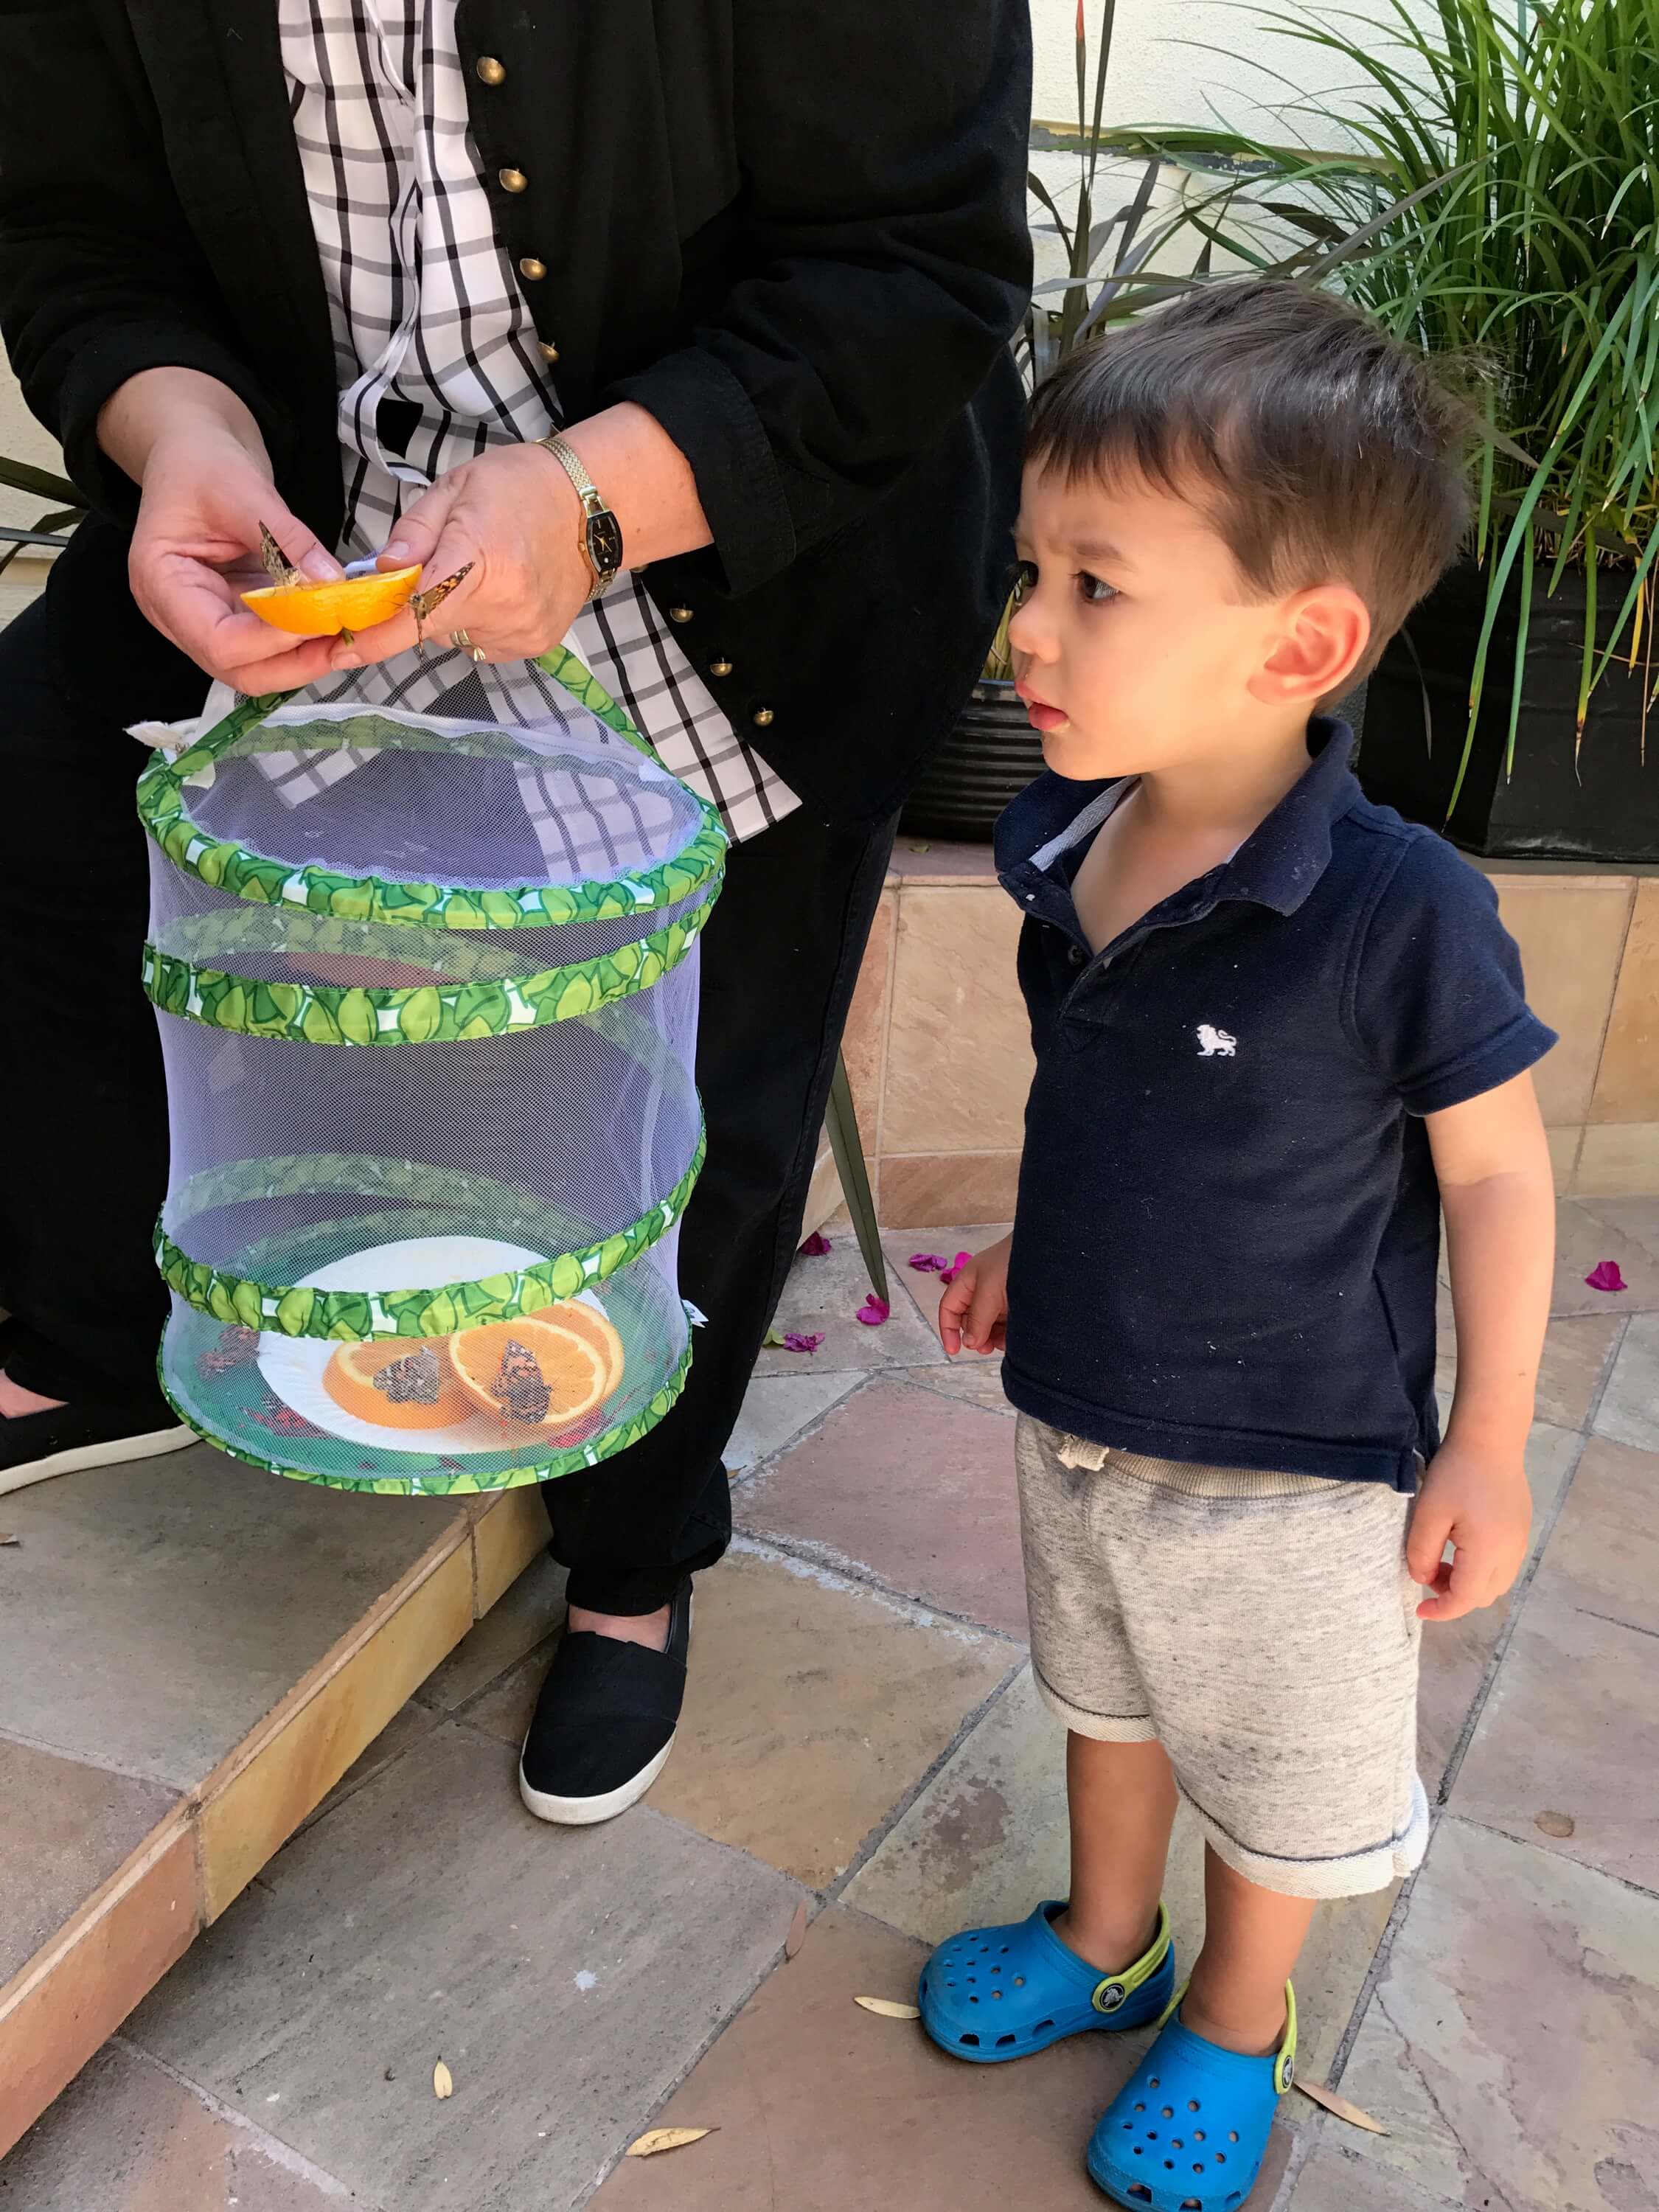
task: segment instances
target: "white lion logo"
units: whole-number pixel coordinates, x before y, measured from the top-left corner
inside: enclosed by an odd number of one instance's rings
[[[1237,1039],[1231,1034],[1207,1023],[1200,1023],[1197,1026],[1197,1035],[1200,1048],[1200,1057],[1235,1056],[1237,1048]]]

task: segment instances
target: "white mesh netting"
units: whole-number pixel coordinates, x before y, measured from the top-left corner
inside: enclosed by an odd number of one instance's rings
[[[285,708],[184,777],[185,826],[152,849],[152,918],[146,977],[158,1011],[169,1089],[173,1162],[158,1244],[174,1301],[161,1358],[163,1383],[191,1424],[242,1457],[337,1486],[417,1492],[494,1487],[604,1458],[653,1426],[684,1380],[689,1332],[674,1274],[678,1221],[701,1155],[695,1076],[698,932],[719,887],[719,835],[692,794],[574,703],[561,726],[498,728],[345,709]]]

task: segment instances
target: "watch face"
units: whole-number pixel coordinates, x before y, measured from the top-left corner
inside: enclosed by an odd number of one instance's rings
[[[589,519],[586,526],[586,544],[588,558],[597,575],[607,578],[616,574],[623,564],[623,542],[620,526],[614,514],[606,512]]]

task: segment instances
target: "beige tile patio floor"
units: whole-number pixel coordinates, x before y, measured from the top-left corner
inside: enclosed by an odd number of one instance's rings
[[[945,1366],[929,1335],[906,1255],[975,1241],[956,1229],[890,1236],[896,1311],[882,1331],[850,1322],[866,1285],[849,1239],[795,1267],[782,1321],[826,1328],[820,1352],[763,1359],[731,1454],[740,1537],[728,1562],[701,1584],[692,1687],[678,1753],[648,1802],[605,1829],[560,1833],[520,1814],[513,1750],[562,1611],[558,1574],[538,1562],[425,1683],[322,1805],[0,2166],[0,2212],[558,2212],[596,2200],[599,2212],[986,2212],[1097,2205],[1079,2149],[1133,2051],[1100,2038],[1000,2070],[961,2068],[852,1997],[908,1996],[927,1946],[966,1918],[1017,1916],[1066,1882],[1059,1739],[1030,1692],[1012,1482],[1010,1423],[986,1371]],[[1655,2212],[1659,2184],[1659,1201],[1565,1202],[1557,1319],[1530,1456],[1537,1510],[1533,1559],[1506,1607],[1427,1636],[1422,1765],[1437,1815],[1428,1859],[1404,1892],[1326,1910],[1300,1973],[1306,2075],[1338,2083],[1390,2131],[1364,2135],[1290,2099],[1252,2212]],[[166,1771],[135,1759],[131,1805],[91,1807],[85,1832],[148,1819]],[[1181,1941],[1199,1934],[1196,1838],[1181,1834],[1170,1890]],[[659,2120],[719,2130],[665,2158],[620,2162],[628,2142]],[[1629,1292],[1598,1295],[1582,1279],[1601,1257],[1619,1259]],[[811,1925],[793,1962],[782,1947],[801,1902]],[[432,2094],[440,2057],[454,2076],[452,2099]]]

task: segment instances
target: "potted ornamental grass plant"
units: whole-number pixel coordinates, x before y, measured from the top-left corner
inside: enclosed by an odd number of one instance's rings
[[[1478,853],[1634,862],[1659,860],[1659,760],[1648,761],[1649,724],[1659,676],[1653,635],[1659,491],[1659,0],[1394,0],[1373,14],[1304,7],[1253,18],[1284,56],[1279,84],[1295,84],[1298,60],[1344,80],[1338,91],[1292,99],[1277,111],[1293,149],[1230,130],[1143,129],[1136,142],[1188,172],[1188,218],[1222,267],[1291,268],[1339,289],[1382,323],[1467,374],[1479,437],[1476,515],[1467,559],[1415,613],[1370,678],[1359,770],[1371,793]]]

